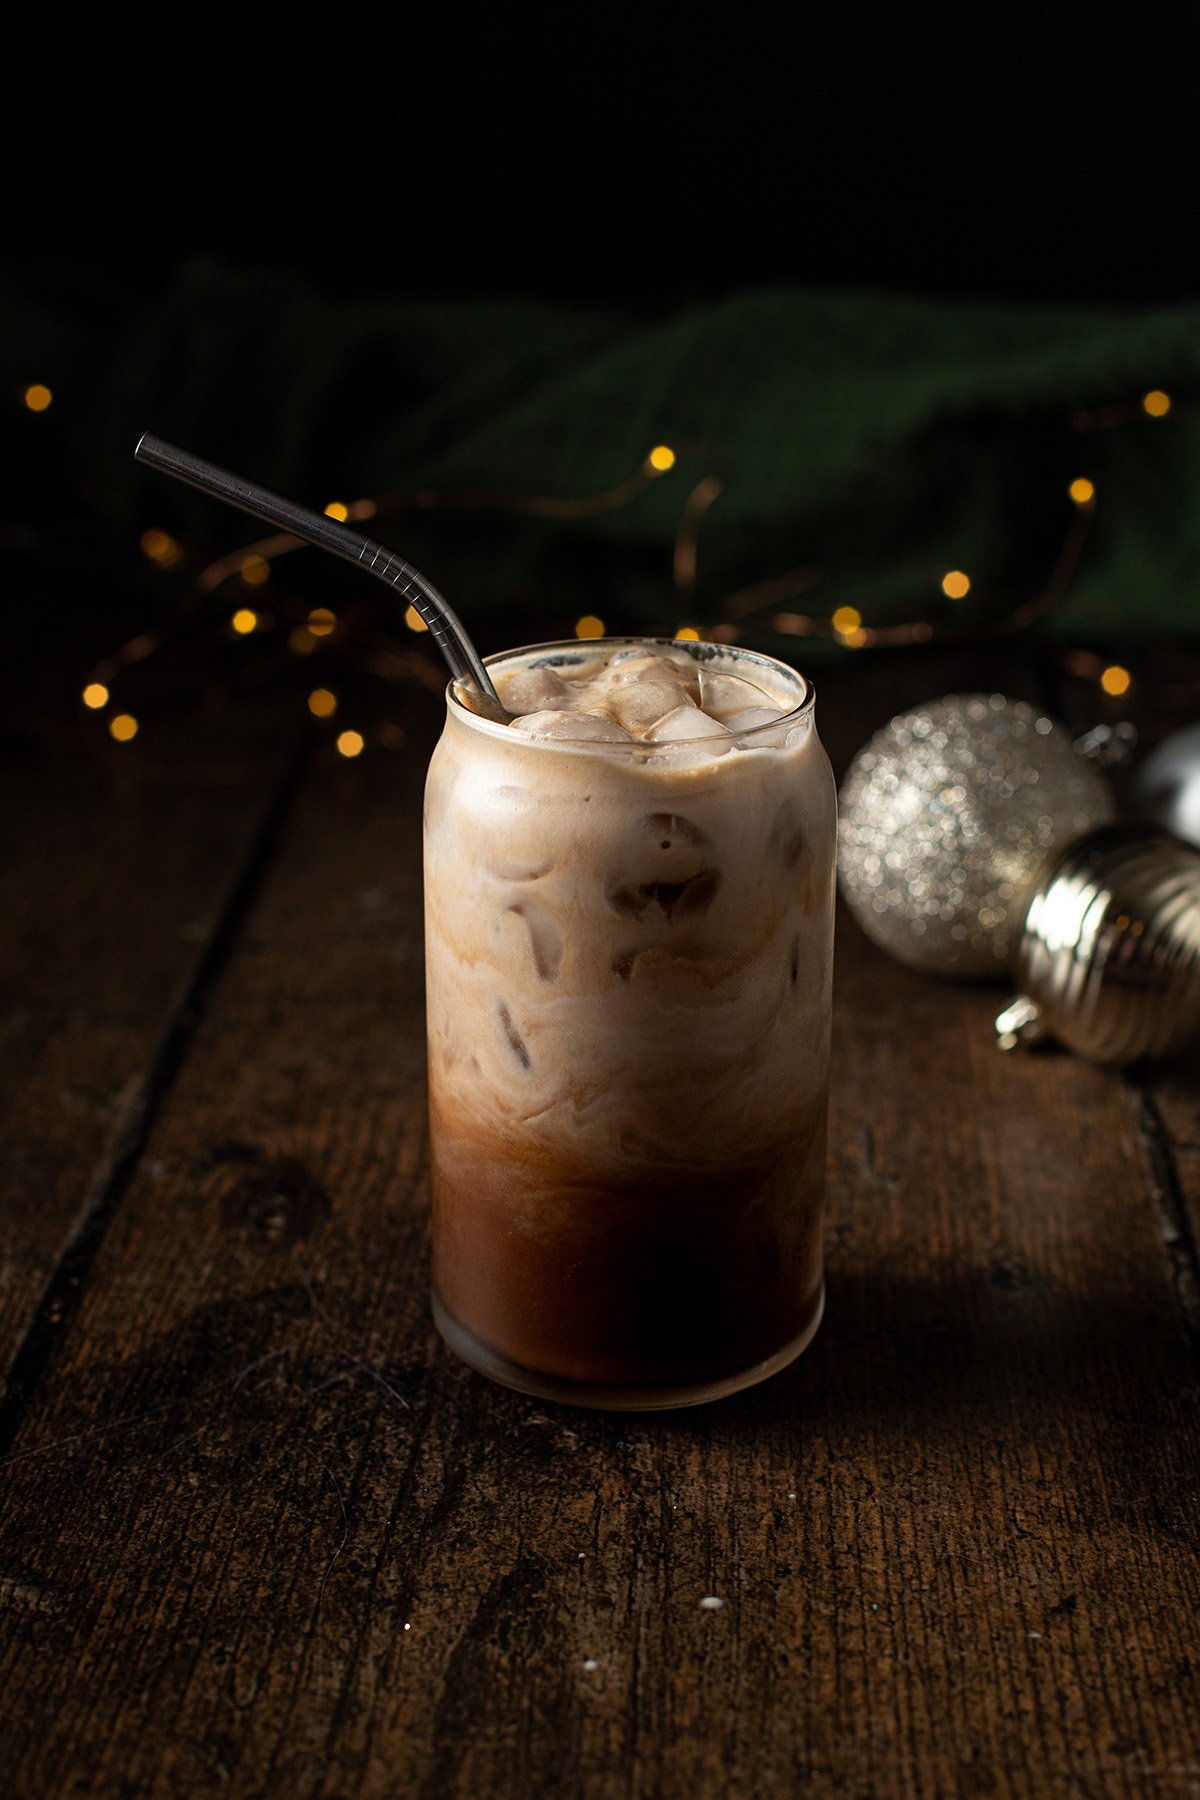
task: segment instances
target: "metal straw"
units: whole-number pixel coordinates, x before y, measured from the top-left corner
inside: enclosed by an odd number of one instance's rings
[[[134,458],[169,473],[188,484],[362,568],[395,590],[422,618],[456,681],[474,690],[476,709],[498,722],[507,724],[513,716],[505,709],[476,650],[460,620],[443,596],[418,570],[381,544],[363,537],[326,515],[316,513],[148,433],[139,438]]]

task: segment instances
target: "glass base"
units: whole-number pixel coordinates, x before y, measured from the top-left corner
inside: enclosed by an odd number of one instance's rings
[[[647,1411],[683,1408],[719,1400],[770,1378],[792,1363],[811,1344],[823,1317],[826,1293],[822,1282],[805,1328],[774,1355],[730,1376],[696,1385],[671,1388],[595,1386],[545,1374],[513,1362],[492,1350],[449,1313],[434,1290],[432,1301],[434,1320],[443,1339],[461,1360],[494,1382],[519,1392],[580,1407],[616,1411]]]

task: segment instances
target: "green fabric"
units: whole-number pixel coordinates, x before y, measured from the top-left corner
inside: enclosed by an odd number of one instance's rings
[[[1031,307],[780,289],[751,292],[670,312],[574,308],[538,301],[335,301],[294,278],[197,262],[152,303],[10,282],[0,292],[0,363],[10,391],[45,380],[56,402],[39,426],[54,436],[65,480],[133,546],[137,525],[165,519],[205,551],[246,541],[254,529],[132,463],[133,441],[147,428],[307,501],[470,485],[571,498],[609,488],[637,469],[653,443],[671,444],[679,464],[627,506],[588,519],[552,524],[480,509],[389,518],[379,534],[431,573],[490,641],[512,634],[514,619],[558,617],[598,605],[611,628],[672,629],[681,621],[671,585],[671,551],[684,499],[701,477],[718,473],[725,486],[702,526],[694,620],[718,621],[729,592],[803,564],[817,572],[804,595],[780,605],[824,614],[849,601],[872,623],[923,616],[979,621],[1040,586],[1073,515],[1066,487],[1081,472],[1097,484],[1095,522],[1077,579],[1045,628],[1081,640],[1195,630],[1200,610],[1200,306],[1160,309]],[[1082,434],[1070,424],[1074,410],[1128,404],[1153,387],[1172,394],[1171,414]],[[972,595],[955,608],[940,595],[940,574],[957,566],[972,575]],[[770,641],[769,613],[751,635]]]

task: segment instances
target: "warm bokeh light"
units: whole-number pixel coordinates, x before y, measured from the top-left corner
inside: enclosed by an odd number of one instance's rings
[[[315,717],[323,719],[331,717],[337,710],[337,700],[335,694],[327,688],[316,688],[309,694],[307,703],[310,711]]]
[[[307,629],[315,637],[324,637],[332,634],[336,625],[336,616],[334,612],[325,608],[315,608],[310,611],[307,622]]]
[[[970,580],[966,573],[960,570],[951,570],[943,578],[941,584],[942,591],[950,599],[957,600],[965,597],[970,590],[971,584]]]
[[[364,748],[364,739],[360,733],[354,730],[347,730],[340,733],[336,741],[336,747],[341,755],[348,758],[353,758],[359,756]]]
[[[305,655],[310,654],[317,648],[317,641],[307,626],[298,626],[291,630],[288,637],[289,648],[297,655]]]
[[[428,631],[428,626],[415,607],[411,604],[407,607],[404,617],[404,622],[409,629],[418,633]]]
[[[837,609],[832,616],[831,622],[835,630],[841,635],[845,636],[858,630],[862,623],[862,616],[858,610],[849,606],[844,606]]]
[[[46,385],[39,383],[34,383],[25,388],[22,398],[25,406],[30,412],[41,413],[48,409],[52,402],[53,397],[51,389]]]
[[[863,646],[867,640],[867,632],[862,627],[858,626],[842,633],[841,638],[845,646],[856,649]]]
[[[1072,481],[1069,488],[1070,497],[1078,506],[1083,507],[1089,505],[1095,498],[1095,487],[1093,482],[1085,477],[1079,477]]]
[[[1107,696],[1118,697],[1124,695],[1132,685],[1132,676],[1127,669],[1119,665],[1109,665],[1103,671],[1100,677],[1100,685]]]
[[[346,505],[338,501],[334,501],[325,506],[324,511],[325,515],[336,521],[343,522],[349,517],[349,510]]]
[[[675,637],[677,641],[700,641],[700,634],[697,628],[689,625],[683,625],[676,630]]]
[[[267,562],[261,556],[249,555],[241,562],[240,573],[243,582],[251,586],[260,586],[267,582],[270,572]]]
[[[233,613],[230,623],[234,632],[240,635],[247,635],[254,632],[259,622],[258,614],[250,608],[240,608]]]
[[[96,681],[85,686],[82,695],[84,705],[93,710],[99,710],[107,704],[109,699],[109,689],[103,684]]]
[[[605,630],[604,622],[599,618],[593,615],[585,615],[576,621],[575,632],[578,639],[585,640],[597,639],[603,637]]]
[[[674,465],[677,459],[674,451],[668,445],[661,444],[654,447],[648,455],[647,461],[651,469],[660,473],[669,471]]]
[[[148,558],[164,568],[172,567],[180,561],[183,553],[180,546],[169,533],[159,528],[149,528],[141,535],[140,546],[143,552]]]
[[[113,717],[109,724],[109,730],[112,737],[118,742],[124,743],[132,740],[137,734],[139,727],[137,719],[132,714],[122,713]]]
[[[1156,418],[1163,417],[1170,411],[1172,403],[1169,395],[1164,390],[1151,390],[1143,397],[1142,406],[1147,415]]]

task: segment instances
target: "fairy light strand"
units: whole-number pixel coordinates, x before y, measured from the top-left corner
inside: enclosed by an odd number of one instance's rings
[[[1080,473],[1067,486],[1074,510],[1052,570],[1041,589],[1003,612],[968,623],[936,616],[869,626],[856,607],[841,604],[828,613],[780,610],[784,602],[836,581],[834,574],[804,564],[727,594],[717,609],[725,618],[705,627],[680,625],[677,636],[733,644],[757,624],[783,636],[823,636],[851,651],[932,643],[981,643],[1020,633],[1058,605],[1077,568],[1098,497],[1094,478]],[[326,516],[355,523],[414,510],[506,511],[555,520],[581,520],[625,507],[679,463],[674,448],[657,443],[632,475],[595,494],[566,498],[481,488],[445,492],[422,488],[377,500],[329,501]],[[203,566],[194,577],[191,600],[177,611],[181,625],[231,579],[253,588],[267,584],[274,561],[304,547],[302,540],[281,532],[255,541]],[[680,512],[671,561],[676,601],[691,605],[698,581],[698,542],[704,519],[723,491],[723,477],[713,472],[691,486]],[[368,609],[354,638],[370,670],[384,679],[412,681],[441,689],[443,678],[420,653],[398,654],[394,640],[378,627],[378,607]],[[96,713],[108,709],[115,677],[172,641],[171,625],[140,635],[102,659],[83,688],[83,705]],[[1077,409],[1069,416],[1072,428],[1082,434],[1114,428],[1140,418],[1164,419],[1175,411],[1175,402],[1165,390],[1154,388],[1135,401],[1098,409]],[[306,608],[281,595],[287,646],[292,655],[310,656],[343,630],[337,614],[327,607]],[[166,571],[185,560],[183,547],[166,531],[151,526],[139,539],[143,555]],[[1111,699],[1125,695],[1134,683],[1126,668],[1079,652],[1088,659],[1089,675]],[[950,568],[932,581],[946,600],[987,597],[967,571]],[[255,636],[267,621],[252,607],[239,607],[228,618],[237,636]],[[331,719],[339,706],[331,689],[317,687],[308,694],[308,711],[317,720]],[[130,742],[141,728],[134,714],[118,713],[108,720],[108,732],[116,742]],[[366,743],[360,731],[341,730],[335,744],[343,758],[360,756]],[[577,619],[574,634],[584,642],[604,635],[605,624],[594,614]],[[22,394],[23,403],[34,412],[50,405],[50,390],[33,383]],[[411,605],[403,621],[417,635],[428,628]]]

